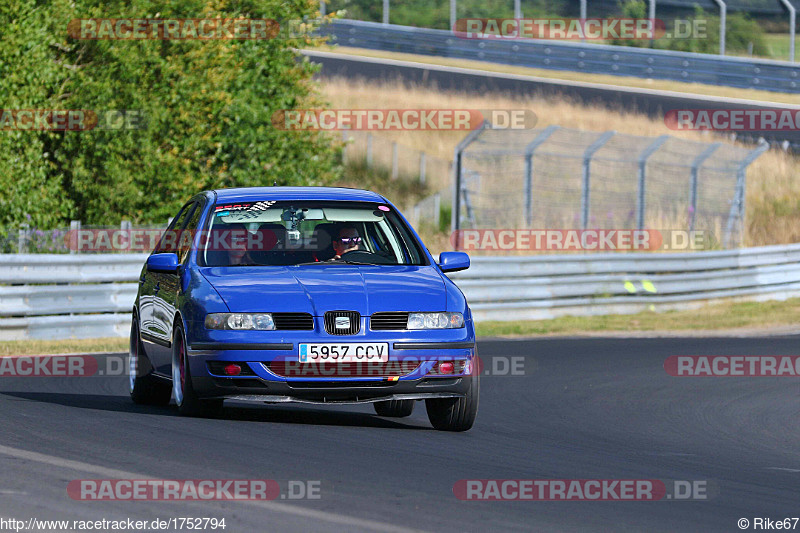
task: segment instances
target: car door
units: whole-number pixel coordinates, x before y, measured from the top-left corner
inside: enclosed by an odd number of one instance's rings
[[[162,373],[167,360],[171,366],[171,330],[166,331],[164,323],[167,310],[164,305],[164,300],[161,294],[165,286],[165,278],[163,273],[150,271],[145,268],[140,282],[142,287],[140,295],[140,312],[142,316],[142,339],[147,345],[147,352],[157,372]],[[186,222],[188,216],[197,203],[193,201],[186,204],[170,224],[155,249],[152,253],[177,253],[177,236]]]

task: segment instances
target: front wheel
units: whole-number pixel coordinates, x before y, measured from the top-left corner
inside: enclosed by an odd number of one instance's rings
[[[476,374],[469,377],[470,385],[465,397],[455,398],[439,398],[426,400],[426,408],[429,419],[433,427],[438,430],[459,432],[468,430],[472,427],[478,411],[480,377]]]
[[[171,397],[171,389],[167,380],[162,380],[152,375],[152,371],[147,369],[142,343],[140,338],[138,318],[134,312],[131,325],[129,355],[129,391],[132,401],[137,404],[148,405],[168,405]]]
[[[190,416],[207,416],[219,414],[223,404],[223,400],[203,400],[199,398],[193,388],[188,360],[184,333],[182,328],[179,324],[174,331],[172,346],[172,394],[181,415]]]
[[[411,415],[414,407],[414,400],[390,400],[386,401],[376,402],[373,404],[375,412],[380,416],[389,417],[403,418]]]

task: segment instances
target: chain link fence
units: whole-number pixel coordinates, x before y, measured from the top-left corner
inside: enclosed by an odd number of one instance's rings
[[[534,130],[493,129],[488,125],[470,133],[456,149],[454,178],[459,194],[454,194],[454,187],[445,188],[438,193],[439,205],[430,197],[416,205],[418,218],[433,219],[451,207],[451,229],[679,229],[708,231],[725,247],[736,247],[742,242],[746,168],[769,147],[763,144],[753,150],[722,143],[705,143],[683,140],[666,135],[654,138],[609,132],[591,132],[553,126]]]

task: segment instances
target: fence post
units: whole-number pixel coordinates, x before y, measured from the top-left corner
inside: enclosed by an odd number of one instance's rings
[[[656,4],[656,0],[649,0],[649,20],[648,24],[651,34],[650,47],[653,48],[655,41],[655,30]]]
[[[796,31],[796,9],[789,0],[780,0],[782,4],[786,7],[789,12],[790,16],[790,56],[789,61],[794,62],[795,60]]]
[[[80,235],[79,235],[81,228],[81,220],[71,220],[70,225],[70,234],[72,237],[69,241],[74,242],[74,246],[71,246],[70,251],[71,254],[77,253],[79,251]]]
[[[726,32],[727,20],[726,22],[727,14],[727,5],[724,0],[714,0],[720,8],[720,39],[719,54],[724,56],[726,52]]]
[[[586,17],[587,19],[587,0],[580,0],[580,16],[581,20],[585,22]],[[581,38],[581,42],[585,42],[586,41],[585,36]]]
[[[441,206],[441,197],[439,193],[435,193],[433,197],[434,208],[434,215],[433,219],[434,225],[437,231],[440,226]]]
[[[721,146],[721,143],[714,143],[707,148],[693,161],[691,169],[690,188],[690,205],[689,209],[690,213],[689,221],[689,231],[693,231],[695,226],[698,194],[698,181],[699,171],[705,161],[712,156],[715,151]]]
[[[737,175],[736,193],[730,210],[724,238],[724,247],[729,248],[731,241],[731,235],[733,231],[733,227],[737,220],[739,221],[739,230],[741,231],[743,225],[745,201],[746,175],[747,167],[771,147],[765,142],[752,151],[743,159],[738,168]]]
[[[423,184],[426,183],[426,152],[422,151],[420,152],[419,167],[419,182]]]
[[[320,12],[322,16],[325,16],[326,14],[326,5],[325,0],[321,0],[320,3]]]
[[[389,24],[390,3],[389,0],[383,0],[382,19],[383,24]]]
[[[392,162],[391,179],[394,180],[398,178],[399,171],[398,166],[398,146],[397,142],[392,142]]]
[[[456,147],[454,151],[453,170],[453,191],[451,221],[451,231],[456,232],[460,227],[460,204],[462,181],[462,161],[463,151],[482,134],[483,130],[492,127],[488,121],[484,121],[481,126],[470,132]],[[456,250],[457,248],[457,240],[456,242]]]
[[[647,161],[651,155],[657,151],[670,137],[669,135],[662,135],[649,145],[641,154],[638,161],[638,182],[637,223],[637,229],[641,230],[644,229],[644,225],[646,205],[646,167]]]
[[[585,150],[583,157],[582,180],[581,217],[581,225],[584,230],[588,228],[590,197],[590,168],[591,160],[595,153],[613,137],[616,132],[612,130],[604,133]]]
[[[530,143],[526,146],[525,153],[524,181],[525,185],[525,223],[529,228],[532,224],[532,175],[533,169],[532,160],[534,151],[552,135],[556,131],[561,127],[556,125],[551,125],[544,130]]]
[[[372,167],[373,157],[373,138],[371,133],[367,133],[367,142],[366,153],[367,167],[370,168]]]
[[[28,232],[29,228],[29,224],[23,223],[18,230],[17,249],[17,253],[26,253]]]

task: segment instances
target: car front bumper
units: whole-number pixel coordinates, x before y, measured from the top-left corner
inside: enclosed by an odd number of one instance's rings
[[[197,343],[187,350],[193,387],[199,397],[275,403],[293,402],[310,403],[365,403],[389,400],[411,400],[456,397],[464,397],[478,367],[476,359],[477,355],[474,341],[459,340],[440,342],[390,342],[389,362],[418,364],[414,370],[404,375],[386,376],[327,376],[309,376],[301,372],[295,378],[273,372],[269,363],[276,361],[294,362],[296,368],[301,367],[297,361],[298,343],[247,345],[224,343]],[[246,363],[248,374],[233,377],[211,372],[209,362]],[[464,359],[467,363],[463,374],[432,375],[430,372],[436,361],[451,361]]]

